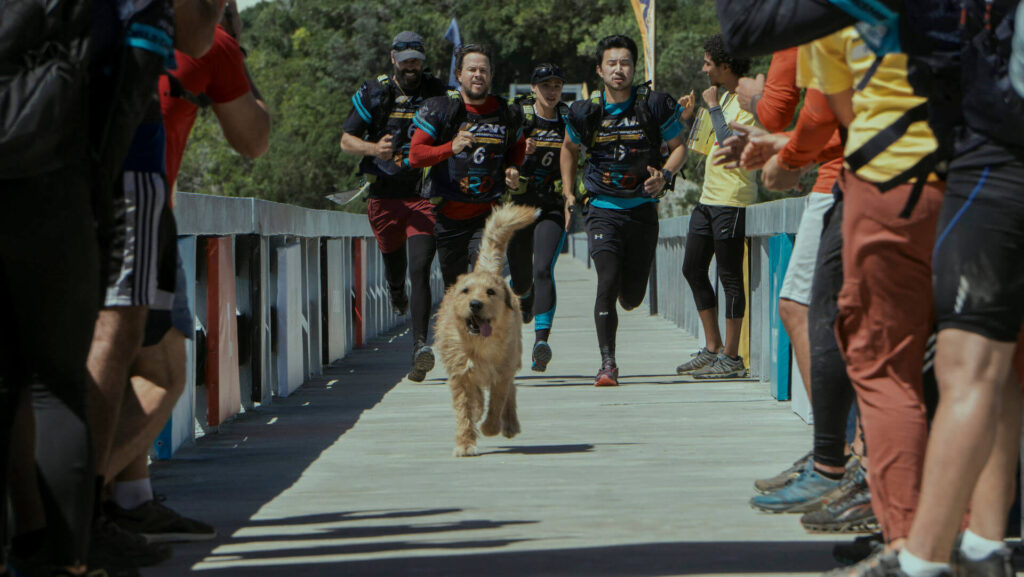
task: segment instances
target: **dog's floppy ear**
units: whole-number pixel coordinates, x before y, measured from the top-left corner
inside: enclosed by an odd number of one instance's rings
[[[507,285],[503,284],[503,286],[505,293],[505,303],[507,307],[511,310],[515,310],[512,304],[512,295],[511,291]]]

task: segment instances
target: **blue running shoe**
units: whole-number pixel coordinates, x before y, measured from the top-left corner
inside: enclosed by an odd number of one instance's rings
[[[537,341],[534,346],[532,356],[532,370],[536,372],[545,372],[548,364],[551,360],[553,355],[550,345],[545,341]]]
[[[841,480],[830,480],[809,468],[803,470],[799,477],[781,489],[773,493],[753,497],[750,501],[751,506],[762,511],[772,513],[804,513],[817,510],[825,505],[823,498],[831,491],[840,485]]]

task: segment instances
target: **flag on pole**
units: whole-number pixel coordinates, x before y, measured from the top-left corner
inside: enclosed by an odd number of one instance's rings
[[[461,36],[457,22],[457,20],[453,17],[445,34],[444,39],[453,44],[453,52],[450,66],[449,87],[456,88],[458,84],[455,72],[456,68],[456,56],[455,52],[462,43]]]
[[[653,86],[655,71],[655,0],[630,0],[640,29],[645,63],[646,80],[651,81]]]

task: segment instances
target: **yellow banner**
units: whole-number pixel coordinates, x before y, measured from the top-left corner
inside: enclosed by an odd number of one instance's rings
[[[651,82],[653,86],[655,71],[655,0],[630,0],[641,32],[642,45],[645,63],[646,80]]]

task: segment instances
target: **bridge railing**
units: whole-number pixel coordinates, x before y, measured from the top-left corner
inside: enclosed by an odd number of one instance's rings
[[[793,400],[793,409],[806,420],[810,419],[810,409],[799,375],[793,363],[789,341],[778,315],[778,297],[805,204],[806,198],[792,198],[747,207],[746,217],[747,247],[745,262],[745,282],[747,306],[740,351],[750,369],[750,376],[766,384],[774,397],[780,400]],[[688,216],[660,220],[659,243],[647,301],[651,313],[660,315],[702,341],[704,333],[691,291],[682,273],[689,221]],[[577,233],[570,237],[569,249],[575,257],[589,264],[586,233]],[[716,262],[712,261],[709,275],[719,299],[719,311],[724,311],[724,291],[718,279]],[[724,335],[725,316],[719,312],[720,329]],[[680,360],[693,351],[680,351]]]
[[[261,200],[180,193],[175,197],[179,253],[186,273],[188,293],[198,336],[187,343],[188,367],[186,389],[155,446],[157,458],[168,458],[183,444],[207,432],[241,412],[291,394],[309,378],[323,373],[323,367],[341,359],[354,348],[405,322],[392,313],[382,260],[366,216],[332,211],[313,210]],[[443,296],[443,281],[435,261],[431,282],[435,303]]]

